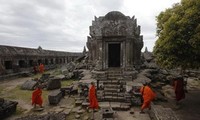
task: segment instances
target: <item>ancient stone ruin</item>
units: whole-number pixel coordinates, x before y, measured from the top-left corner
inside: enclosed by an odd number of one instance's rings
[[[112,109],[117,110],[126,110],[130,109],[130,100],[131,98],[129,94],[124,94],[127,92],[126,87],[127,81],[131,81],[136,78],[137,71],[142,64],[141,57],[141,50],[143,46],[143,37],[140,33],[140,26],[137,25],[137,20],[133,17],[126,16],[120,12],[116,11],[108,12],[105,16],[95,17],[95,21],[92,21],[92,26],[90,26],[90,35],[87,41],[87,46],[89,50],[89,58],[88,63],[92,69],[93,77],[97,80],[98,96],[98,100],[104,102],[118,102],[111,105]]]
[[[120,12],[116,11],[113,11],[108,13],[104,16],[98,17],[100,18],[95,17],[95,19],[92,23],[92,26],[90,26],[90,35],[88,38],[87,42],[87,46],[89,50],[89,64],[94,67],[96,71],[100,71],[104,73],[101,74],[106,74],[106,71],[113,68],[117,68],[121,73],[123,77],[127,77],[125,78],[131,80],[135,77],[135,74],[134,69],[139,67],[141,64],[141,50],[143,46],[143,36],[140,35],[140,26],[137,25],[137,21],[134,17],[134,15],[131,19],[129,16],[126,16]]]
[[[50,90],[48,97],[48,104],[45,108],[45,112],[41,114],[27,115],[17,119],[16,120],[59,119],[63,120],[68,118],[75,119],[81,119],[88,120],[90,115],[92,114],[92,110],[88,109],[89,103],[88,96],[89,86],[91,82],[95,82],[97,89],[97,96],[100,108],[99,111],[95,112],[95,120],[107,120],[114,119],[120,116],[120,112],[130,111],[131,116],[132,119],[137,119],[138,115],[135,111],[130,110],[134,107],[140,108],[141,102],[140,98],[141,94],[139,91],[143,81],[154,83],[155,84],[150,86],[154,89],[162,89],[163,86],[168,85],[170,81],[170,77],[174,71],[169,71],[159,68],[159,66],[155,64],[153,54],[146,49],[144,53],[140,53],[143,46],[143,39],[140,33],[140,26],[137,25],[137,20],[133,17],[131,18],[117,11],[112,11],[105,15],[106,16],[95,17],[95,19],[90,27],[90,37],[88,37],[87,45],[89,52],[84,49],[84,54],[87,56],[80,56],[77,54],[71,57],[78,58],[75,62],[71,62],[66,65],[62,65],[59,75],[53,76],[49,74],[43,74],[41,78],[32,80],[25,81],[21,88],[24,89],[33,90],[37,84],[42,84],[46,90]],[[165,108],[160,105],[153,104],[149,114],[151,118],[158,120],[164,119],[171,120],[176,120],[178,119],[172,110],[168,108]],[[62,54],[58,55],[56,54],[51,56],[45,55],[43,62],[47,59],[48,63],[53,59],[54,62],[59,61],[64,61],[70,57],[65,56],[62,60]],[[60,80],[67,80],[71,78],[76,79],[70,86],[61,86]],[[157,92],[157,100],[166,101],[162,93]],[[7,63],[5,59],[0,59],[4,64]],[[18,62],[21,60],[15,59],[13,60]],[[39,62],[39,60],[35,59],[33,61]],[[192,73],[188,73],[188,74],[195,75]],[[196,74],[197,77],[200,73]],[[15,110],[16,103],[14,107]],[[1,105],[1,98],[0,103]]]

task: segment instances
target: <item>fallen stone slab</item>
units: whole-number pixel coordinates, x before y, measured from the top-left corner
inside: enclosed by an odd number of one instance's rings
[[[21,89],[26,90],[34,90],[34,89],[38,83],[37,81],[32,80],[28,80],[26,81],[21,85]]]

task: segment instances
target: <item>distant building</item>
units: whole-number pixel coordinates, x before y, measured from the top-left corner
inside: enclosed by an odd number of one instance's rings
[[[28,71],[32,70],[32,67],[41,63],[42,63],[46,66],[52,65],[63,64],[68,63],[74,60],[78,57],[82,55],[82,53],[65,52],[48,50],[43,50],[39,45],[38,49],[27,48],[12,46],[6,46],[0,45],[0,75],[24,71]]]

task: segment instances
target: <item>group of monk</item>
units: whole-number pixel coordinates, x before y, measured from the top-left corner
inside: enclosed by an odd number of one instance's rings
[[[143,100],[141,108],[141,112],[139,113],[144,113],[144,109],[149,108],[147,109],[151,109],[151,102],[155,99],[156,95],[153,91],[149,86],[147,83],[143,83],[143,85],[140,89],[140,92],[142,96]],[[94,82],[91,82],[91,85],[90,85],[88,97],[89,97],[89,107],[94,110],[92,111],[94,112],[95,109],[98,109],[99,107],[99,106],[96,94],[96,90]],[[174,86],[176,98],[177,102],[185,98],[183,78],[179,78],[174,80]],[[38,86],[36,90],[33,91],[32,96],[32,106],[33,104],[35,108],[37,104],[38,105],[41,107],[42,107],[43,100],[42,99],[42,91],[41,86]]]
[[[36,64],[33,68],[34,72],[34,74],[40,73],[43,74],[45,69],[44,64],[40,63],[38,67]]]
[[[141,112],[139,113],[144,113],[144,109],[148,108],[151,109],[151,102],[155,99],[156,95],[153,91],[148,85],[147,83],[143,83],[143,85],[140,89],[140,92],[142,96],[143,101],[142,99],[142,101]],[[173,84],[175,94],[176,102],[176,104],[179,104],[180,100],[184,99],[185,97],[184,82],[183,77],[177,77],[173,79],[172,78],[173,83],[172,86]]]

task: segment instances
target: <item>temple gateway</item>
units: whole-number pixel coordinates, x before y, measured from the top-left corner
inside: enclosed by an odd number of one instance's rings
[[[95,67],[95,71],[101,72],[101,74],[107,74],[107,71],[115,69],[115,71],[120,71],[121,76],[124,77],[128,77],[125,79],[132,79],[134,76],[135,72],[135,68],[139,68],[141,64],[141,50],[143,46],[143,37],[140,33],[140,27],[141,26],[137,25],[137,21],[134,17],[134,15],[131,19],[129,16],[126,16],[120,12],[116,11],[113,11],[108,13],[104,16],[100,16],[98,19],[96,16],[94,21],[92,21],[92,26],[90,26],[90,35],[88,38],[87,42],[87,46],[89,50],[89,62]]]

